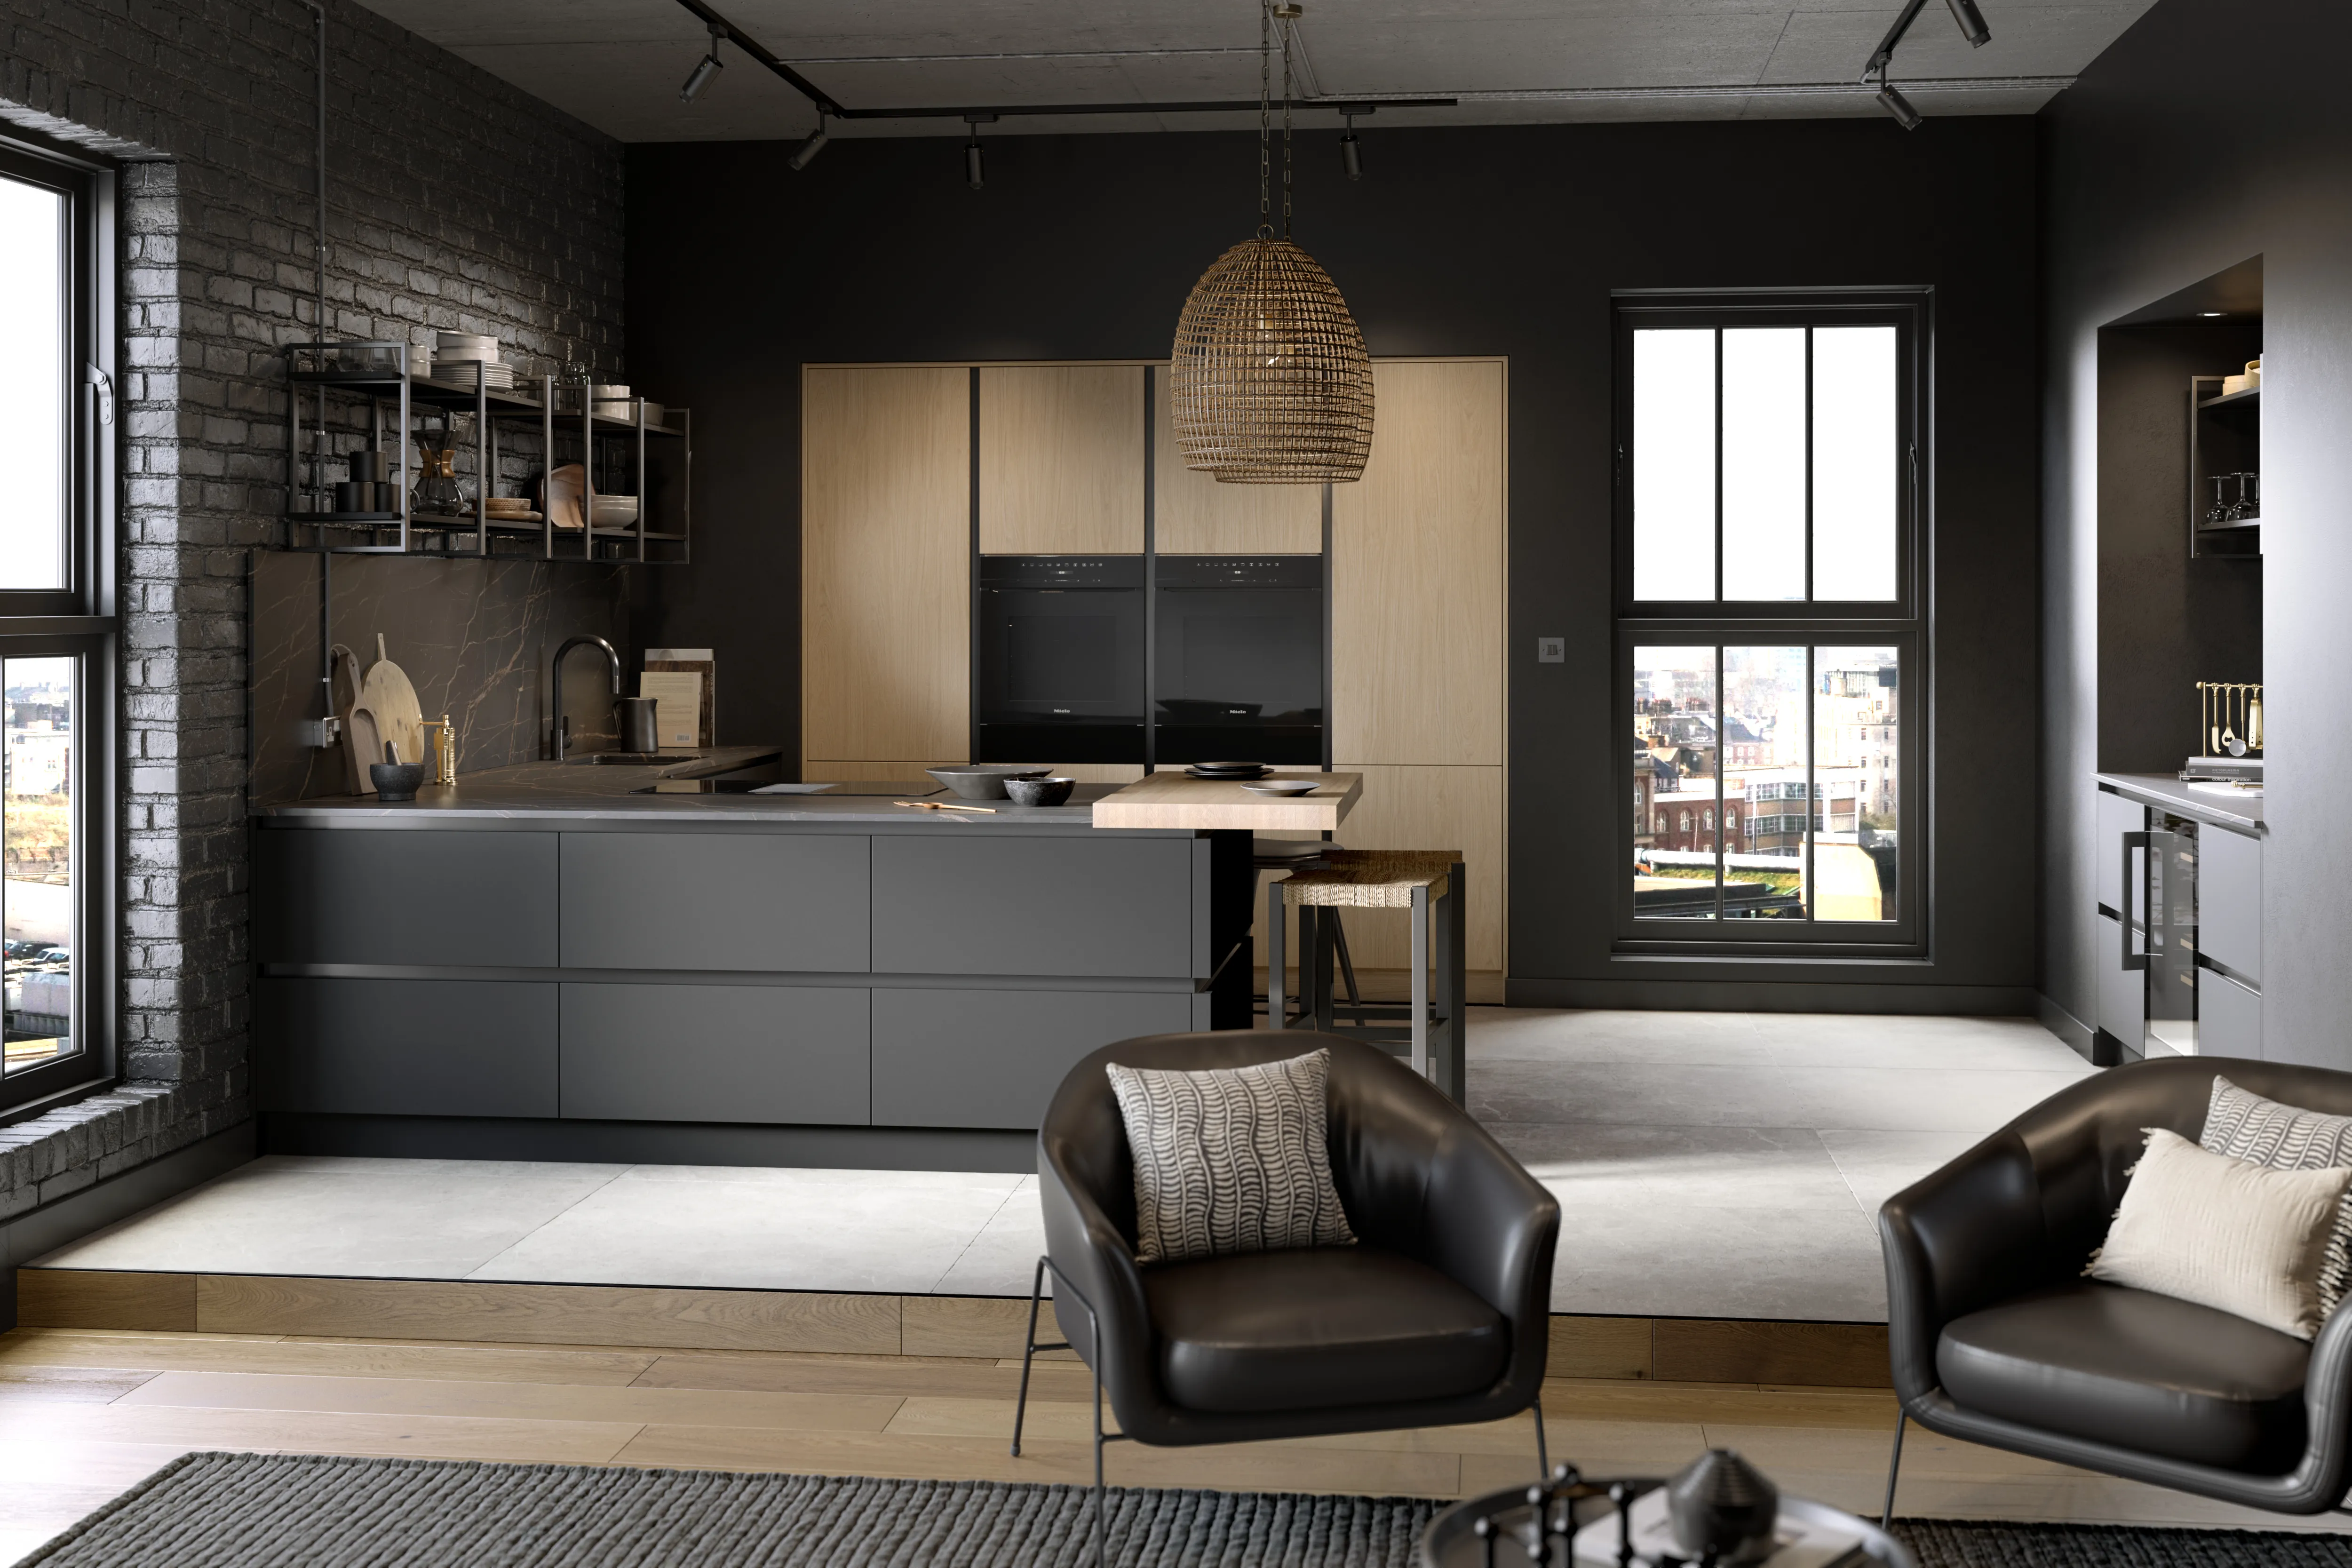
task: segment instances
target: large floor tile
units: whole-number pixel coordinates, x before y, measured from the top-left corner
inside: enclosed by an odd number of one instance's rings
[[[1899,1131],[1827,1130],[1819,1136],[1857,1201],[1874,1215],[1887,1198],[1952,1160],[1981,1140],[1982,1133]]]
[[[1627,1126],[1603,1122],[1549,1123],[1497,1123],[1488,1125],[1499,1141],[1566,1203],[1582,1207],[1610,1205],[1695,1205],[1735,1208],[1852,1210],[1857,1201],[1818,1135],[1810,1129],[1690,1126]]]
[[[1748,1208],[1653,1205],[1638,1208],[1570,1204],[1565,1198],[1552,1296],[1553,1311],[1615,1315],[1882,1321],[1885,1316],[1883,1268],[1874,1227],[1860,1209],[1790,1209],[1769,1216]]]
[[[1484,1121],[1601,1121],[1626,1124],[1981,1131],[1999,1126],[2074,1081],[2078,1075],[2062,1071],[1980,1072],[1936,1068],[1552,1063],[1474,1058],[1467,1072],[1470,1110]]]
[[[897,1293],[927,1293],[948,1271],[1023,1179],[1012,1174],[649,1166],[632,1168],[584,1201],[466,1275],[478,1279]]]
[[[1469,1010],[1465,1050],[1472,1059],[1664,1063],[1732,1063],[1754,1060],[1760,1039],[1746,1013],[1622,1010],[1566,1010],[1479,1007]]]
[[[95,1233],[39,1260],[47,1267],[136,1271],[328,1275],[439,1279],[461,1278],[619,1177],[627,1166],[568,1163],[269,1156],[258,1159],[144,1213]]]
[[[1761,1014],[1750,1016],[1766,1060],[1785,1065],[1927,1068],[1982,1071],[2050,1071],[2083,1078],[2097,1069],[2034,1019],[1931,1016]]]
[[[1046,1247],[1035,1176],[1027,1175],[932,1288],[932,1294],[1027,1298],[1032,1292],[1037,1261]],[[1045,1293],[1053,1294],[1049,1275]]]

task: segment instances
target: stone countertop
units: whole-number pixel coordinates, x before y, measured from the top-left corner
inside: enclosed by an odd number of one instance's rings
[[[2266,835],[2263,793],[2192,784],[2169,774],[2102,773],[2095,775],[2098,782],[2136,801],[2221,827],[2257,837]]]
[[[1023,807],[1008,800],[970,804],[992,806],[993,815],[900,807],[895,800],[955,801],[957,797],[929,783],[838,784],[821,793],[740,794],[635,793],[661,782],[678,783],[747,768],[780,757],[774,747],[722,747],[705,752],[679,752],[676,761],[637,764],[535,762],[462,774],[456,785],[421,787],[414,802],[384,803],[372,795],[312,798],[256,806],[252,815],[267,822],[323,826],[338,822],[369,826],[421,825],[442,820],[643,820],[795,822],[819,824],[927,824],[945,832],[1007,826],[1091,829],[1093,802],[1118,786],[1079,784],[1067,805],[1056,807]],[[835,792],[855,789],[886,793],[849,795]]]

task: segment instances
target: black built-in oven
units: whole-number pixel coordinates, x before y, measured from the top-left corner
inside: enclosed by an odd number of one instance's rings
[[[1155,566],[1154,762],[1160,764],[1244,758],[1288,765],[1321,766],[1326,763],[1324,718],[1327,689],[1324,561],[1318,554],[1256,557],[1160,556]]]
[[[1142,763],[1145,759],[1145,565],[1139,555],[1093,558],[983,556],[978,573],[974,761],[1058,764],[1076,763]]]

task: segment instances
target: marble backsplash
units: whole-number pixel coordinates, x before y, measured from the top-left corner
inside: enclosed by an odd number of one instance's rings
[[[426,719],[448,715],[458,732],[460,773],[541,758],[550,734],[551,654],[560,642],[579,633],[604,636],[621,651],[628,691],[642,658],[629,641],[629,594],[624,568],[516,560],[488,562],[346,554],[332,558],[331,637],[372,665],[380,634],[388,655],[411,679]],[[299,726],[321,715],[320,611],[322,558],[317,554],[256,551],[249,583],[249,796],[258,804],[346,794],[343,755],[303,744]],[[567,668],[566,702],[574,747],[609,747],[618,740],[608,673],[594,650],[575,650]]]

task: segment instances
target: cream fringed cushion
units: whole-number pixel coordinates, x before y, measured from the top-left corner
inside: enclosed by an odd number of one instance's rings
[[[2338,1205],[2352,1184],[2352,1168],[2281,1172],[2209,1152],[2167,1130],[2152,1129],[2105,1240],[2084,1271],[2090,1278],[2210,1306],[2308,1341],[2315,1336],[2322,1318],[2318,1283]]]
[[[1192,1071],[1107,1066],[1133,1158],[1138,1222],[1138,1261],[1148,1265],[1250,1252],[1353,1244],[1355,1239],[1335,1189],[1326,1141],[1328,1049],[1319,1049],[1295,1058],[1245,1067]]]
[[[2275,1169],[2303,1170],[2352,1165],[2352,1117],[2327,1114],[2282,1104],[2245,1089],[2216,1075],[2200,1144],[2209,1151]],[[2326,1259],[2317,1279],[2323,1323],[2347,1294],[2347,1276],[2352,1276],[2352,1197],[2348,1197],[2335,1218]]]

